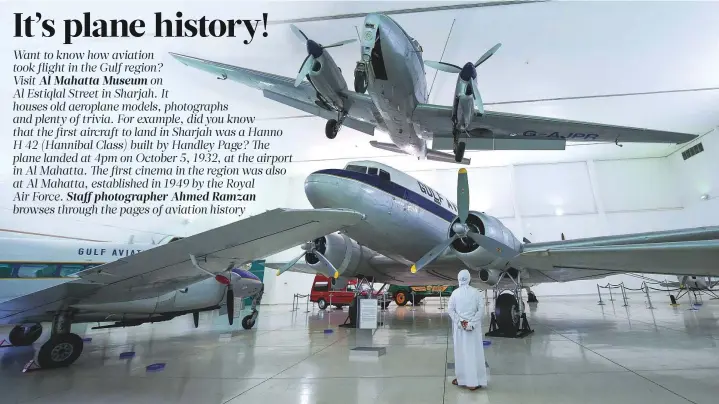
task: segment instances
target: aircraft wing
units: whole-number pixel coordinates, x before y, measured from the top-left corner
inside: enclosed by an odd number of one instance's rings
[[[680,144],[696,139],[697,135],[656,130],[618,126],[499,112],[486,111],[484,115],[476,117],[467,131],[471,137],[462,139],[466,142],[466,150],[563,150],[568,142],[655,143]],[[447,106],[420,104],[415,109],[413,120],[426,130],[434,134],[433,150],[452,150],[452,129],[451,124],[452,108]]]
[[[273,74],[175,53],[170,53],[175,59],[188,66],[205,71],[214,75],[241,83],[252,88],[262,91],[264,97],[305,112],[326,119],[337,119],[337,112],[325,108],[318,105],[317,92],[309,82],[303,82],[298,87],[294,87],[294,78],[290,78]],[[351,101],[348,115],[343,124],[348,127],[373,136],[375,127],[382,121],[369,96],[347,91],[342,94]]]
[[[716,265],[719,259],[719,240],[609,246],[562,248],[548,248],[523,253],[515,260],[514,264],[539,270],[555,270],[560,269],[573,270],[595,270],[622,273],[641,273],[679,275],[702,275],[715,276],[719,275],[719,269]]]
[[[304,242],[351,226],[364,219],[364,215],[354,211],[334,209],[296,210],[275,209],[261,214],[175,241],[77,273],[78,279],[0,303],[0,323],[17,324],[35,316],[42,316],[79,302],[86,304],[133,300],[158,296],[182,288],[210,276],[203,269],[214,274],[293,247]],[[190,256],[195,256],[195,262],[201,269],[196,267]]]

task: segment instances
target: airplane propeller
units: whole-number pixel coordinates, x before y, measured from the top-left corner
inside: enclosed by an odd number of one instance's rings
[[[290,269],[303,257],[307,255],[313,255],[324,264],[327,270],[326,274],[329,278],[333,278],[337,279],[339,276],[339,271],[334,266],[318,249],[319,245],[323,243],[323,238],[317,238],[319,239],[305,243],[300,247],[305,251],[276,272],[278,276]]]
[[[486,250],[495,253],[501,258],[510,259],[520,254],[510,247],[500,242],[479,233],[475,227],[467,223],[467,219],[469,215],[469,190],[467,172],[465,168],[461,168],[458,173],[457,195],[458,221],[452,224],[453,235],[432,249],[411,267],[411,272],[415,273],[438,258],[455,240],[469,238]]]
[[[292,24],[291,28],[295,35],[302,41],[306,43],[306,46],[308,55],[302,65],[294,84],[296,88],[310,72],[315,63],[316,59],[322,56],[324,50],[330,48],[340,46],[357,41],[354,39],[349,39],[324,46],[308,38],[299,28]]]
[[[226,286],[226,301],[228,320],[229,324],[233,326],[234,316],[234,292],[232,286],[232,270],[236,264],[232,262],[223,273],[214,273],[207,270],[200,266],[194,254],[189,256],[194,267],[211,276],[219,283]]]
[[[471,85],[476,107],[480,114],[484,114],[484,109],[483,104],[477,83],[477,75],[476,68],[486,61],[501,47],[501,43],[498,43],[486,52],[474,63],[468,62],[462,67],[457,66],[446,62],[425,61],[426,65],[441,71],[452,73],[459,73],[460,79]]]

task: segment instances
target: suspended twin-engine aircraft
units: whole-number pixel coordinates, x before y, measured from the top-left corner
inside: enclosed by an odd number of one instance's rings
[[[51,337],[40,349],[36,361],[41,368],[55,368],[71,365],[80,355],[83,348],[83,338],[70,332],[72,323],[112,322],[116,324],[97,328],[124,327],[169,320],[180,315],[192,313],[197,328],[200,311],[215,310],[225,303],[229,322],[233,323],[234,297],[253,297],[252,312],[241,321],[244,329],[252,328],[258,316],[256,308],[262,298],[263,284],[257,276],[239,267],[257,259],[288,249],[307,239],[313,239],[362,221],[362,213],[333,210],[292,210],[276,209],[186,238],[174,237],[159,245],[121,244],[66,240],[0,239],[0,324],[15,325],[8,338],[13,346],[27,346],[35,342],[42,333],[41,322],[52,322]]]
[[[333,140],[342,126],[346,126],[372,136],[376,128],[389,134],[393,143],[369,142],[376,148],[416,156],[421,159],[469,164],[471,160],[463,157],[465,150],[564,150],[567,142],[595,142],[684,143],[694,139],[696,135],[496,112],[485,111],[477,82],[477,68],[499,50],[500,44],[495,45],[475,62],[468,62],[461,67],[443,62],[424,62],[421,45],[388,15],[368,14],[360,31],[361,55],[354,72],[354,92],[349,90],[341,71],[327,49],[353,42],[354,38],[322,47],[293,24],[292,30],[305,45],[308,54],[295,79],[175,53],[170,54],[184,64],[261,90],[266,98],[326,119],[326,136]],[[453,106],[428,105],[429,97],[426,81],[425,65],[458,75]],[[453,155],[438,150],[453,150]],[[432,148],[427,147],[432,139]]]
[[[326,169],[312,173],[305,180],[305,194],[314,208],[347,209],[365,214],[364,220],[337,233],[318,238],[303,245],[305,253],[289,263],[267,262],[265,266],[278,269],[279,274],[288,270],[314,273],[319,272],[335,278],[339,286],[353,277],[364,277],[378,282],[402,285],[429,285],[455,283],[460,269],[468,268],[478,272],[478,276],[473,277],[474,285],[484,289],[497,285],[514,292],[500,294],[495,305],[495,311],[502,334],[518,331],[523,310],[516,297],[522,290],[536,284],[598,278],[619,273],[669,274],[682,276],[719,275],[719,227],[711,227],[536,243],[520,242],[500,220],[485,213],[470,210],[467,169],[459,169],[456,203],[407,174],[374,161],[350,162],[344,169]],[[537,298],[528,290],[531,302]]]

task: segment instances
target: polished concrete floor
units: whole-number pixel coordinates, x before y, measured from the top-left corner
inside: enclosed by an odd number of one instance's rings
[[[350,359],[349,351],[355,344],[355,331],[337,327],[347,317],[347,311],[319,312],[316,308],[307,314],[304,306],[292,313],[290,306],[264,306],[256,329],[243,331],[236,320],[233,327],[215,313],[203,313],[199,329],[193,329],[190,315],[164,323],[116,330],[75,330],[91,340],[87,343],[82,357],[70,368],[24,373],[20,372],[37,348],[1,348],[0,403],[182,403],[203,404],[226,403],[393,403],[518,403],[547,404],[718,403],[719,391],[719,301],[706,299],[699,311],[690,310],[685,299],[679,307],[671,307],[666,296],[653,296],[654,310],[649,310],[642,295],[630,295],[628,308],[619,300],[599,307],[596,297],[540,297],[540,303],[531,306],[530,321],[536,332],[525,339],[486,338],[492,343],[485,349],[491,376],[489,388],[472,392],[452,385],[453,371],[446,364],[453,362],[452,342],[448,330],[448,317],[435,300],[416,308],[391,305],[374,337],[374,344],[386,347],[386,354],[378,359]],[[147,372],[147,365],[165,362],[164,371]],[[119,359],[120,352],[135,351],[133,359]]]

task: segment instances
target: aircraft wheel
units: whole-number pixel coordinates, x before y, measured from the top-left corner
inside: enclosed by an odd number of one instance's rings
[[[396,293],[394,298],[395,302],[398,306],[404,306],[408,303],[408,298],[407,294],[403,291],[400,291]]]
[[[47,369],[65,367],[70,365],[78,359],[83,350],[83,343],[82,338],[77,335],[72,333],[66,334],[57,334],[51,337],[39,350],[37,360],[37,364],[42,368]]]
[[[387,301],[383,303],[380,303],[380,304],[382,307],[382,309],[387,309],[391,302],[392,301]]]
[[[325,310],[328,306],[327,302],[323,299],[320,299],[317,301],[318,307],[321,310]]]
[[[528,303],[537,303],[538,301],[535,294],[533,293],[528,293]]]
[[[244,317],[241,322],[243,329],[247,330],[251,329],[254,325],[255,324],[255,320],[252,319],[252,314],[251,314]]]
[[[14,346],[27,346],[31,345],[39,339],[42,333],[42,327],[40,324],[36,324],[27,329],[22,326],[17,326],[12,329],[8,337],[9,342]]]
[[[459,142],[457,145],[455,152],[455,161],[459,163],[462,162],[464,155],[466,144],[465,142]]]
[[[325,129],[325,133],[328,139],[333,139],[336,137],[339,130],[338,124],[337,120],[333,119],[327,121]]]
[[[343,306],[344,305],[338,304],[336,305],[334,305],[336,309],[341,310],[342,310]]]
[[[495,314],[499,328],[505,335],[514,335],[518,332],[520,325],[520,320],[519,305],[515,296],[510,293],[500,294],[495,303]]]
[[[362,94],[366,92],[368,85],[367,80],[366,73],[362,72],[355,72],[355,76],[354,83],[355,92]]]

